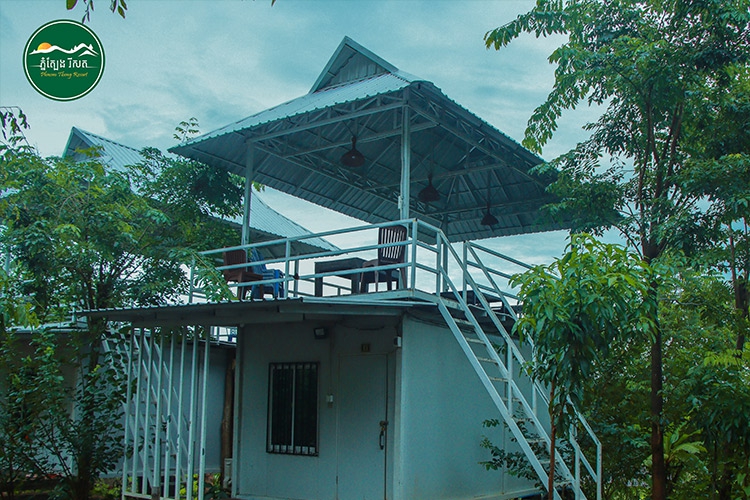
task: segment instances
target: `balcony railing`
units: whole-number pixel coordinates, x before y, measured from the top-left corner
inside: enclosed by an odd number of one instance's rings
[[[245,267],[245,263],[232,266],[223,266],[222,253],[243,248],[248,256],[253,255],[253,249],[265,257],[247,264],[281,271],[279,277],[243,283],[228,283],[235,294],[239,286],[256,287],[260,285],[270,288],[278,284],[284,291],[275,299],[282,300],[302,297],[341,298],[359,301],[413,297],[420,293],[435,294],[449,294],[455,286],[469,299],[476,288],[487,296],[512,308],[508,301],[518,301],[508,282],[511,275],[527,270],[531,266],[486,247],[469,242],[458,244],[450,243],[438,228],[416,219],[408,219],[393,222],[364,225],[307,235],[205,251],[201,253],[204,265],[214,264],[219,274],[226,269]],[[378,272],[382,274],[404,269],[407,281],[398,288],[388,291],[385,283],[379,283],[377,292],[359,293],[359,285],[363,270],[360,263],[376,259],[380,247],[405,246],[405,258],[403,263],[382,265],[366,268],[367,273]],[[190,302],[204,302],[208,300],[203,286],[205,274],[194,263],[191,273]],[[378,244],[379,228],[400,225],[407,227],[407,238],[401,242]],[[324,238],[336,245],[339,249],[302,253],[301,248],[308,250],[316,238]],[[246,300],[251,300],[252,293],[248,291]]]

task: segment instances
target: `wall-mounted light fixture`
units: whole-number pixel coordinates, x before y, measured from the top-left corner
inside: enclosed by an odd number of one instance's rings
[[[328,332],[322,327],[318,327],[314,328],[314,337],[316,340],[325,339],[328,337]]]

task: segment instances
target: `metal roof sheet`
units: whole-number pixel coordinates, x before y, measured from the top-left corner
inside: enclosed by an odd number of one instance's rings
[[[171,151],[244,176],[248,171],[248,157],[253,179],[276,189],[365,221],[375,223],[400,219],[401,189],[402,137],[406,126],[410,143],[410,191],[408,199],[411,214],[442,229],[452,241],[457,241],[557,229],[563,226],[541,217],[541,207],[554,199],[545,190],[555,176],[535,174],[532,169],[543,161],[501,132],[446,96],[432,83],[407,75],[346,37],[308,94],[248,117],[175,147]],[[350,148],[353,135],[357,137],[357,148],[367,160],[362,167],[345,167],[340,162],[341,155]],[[441,197],[435,202],[425,202],[419,199],[419,191],[427,186],[430,178]],[[481,221],[489,209],[499,222],[492,226],[482,226]]]
[[[76,127],[72,127],[66,147],[63,156],[72,159],[77,162],[89,159],[89,157],[81,151],[95,147],[99,149],[102,162],[119,171],[125,171],[127,166],[137,164],[143,161],[143,158],[138,150],[92,133],[84,131]]]

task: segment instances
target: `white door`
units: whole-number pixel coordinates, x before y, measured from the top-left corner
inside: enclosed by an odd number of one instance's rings
[[[383,355],[361,355],[340,357],[337,448],[338,452],[338,499],[343,500],[383,500],[385,496],[385,467],[387,448],[387,357]]]

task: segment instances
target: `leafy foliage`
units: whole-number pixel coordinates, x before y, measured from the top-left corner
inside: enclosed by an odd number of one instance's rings
[[[531,11],[485,35],[486,46],[500,49],[525,32],[540,36],[563,33],[567,40],[548,57],[556,65],[555,82],[545,102],[534,111],[526,130],[524,145],[538,152],[556,131],[562,113],[584,103],[601,106],[603,112],[597,121],[586,126],[592,135],[570,152],[540,168],[560,169],[558,180],[550,187],[561,202],[549,208],[552,213],[571,223],[574,230],[600,231],[614,226],[649,264],[657,262],[664,254],[677,249],[689,250],[707,231],[701,204],[704,198],[700,190],[688,189],[681,176],[689,161],[702,162],[745,151],[747,146],[748,66],[750,59],[750,2],[746,0],[539,0]],[[650,352],[651,364],[651,397],[652,497],[658,500],[666,499],[667,476],[663,445],[663,334],[656,307],[651,318],[654,329]],[[739,315],[747,317],[747,301],[737,300]],[[653,301],[660,293],[654,282],[648,291]],[[742,299],[742,280],[738,279],[737,292]],[[736,344],[742,349],[744,342],[741,333]]]
[[[124,19],[125,17],[125,12],[127,9],[127,4],[125,0],[110,0],[110,9],[113,13],[115,12],[120,15]],[[82,23],[90,22],[90,16],[92,11],[94,11],[94,0],[81,0],[85,7],[84,14],[82,18]],[[66,0],[66,6],[67,10],[73,10],[78,3],[78,0]]]
[[[580,405],[585,384],[590,379],[596,362],[608,355],[610,345],[619,338],[638,336],[647,338],[651,332],[650,316],[656,304],[649,301],[644,285],[651,280],[652,270],[639,258],[618,245],[604,244],[586,235],[573,235],[564,256],[548,266],[539,266],[513,278],[513,285],[520,285],[519,295],[523,297],[523,314],[514,327],[522,339],[527,339],[533,346],[533,376],[546,383],[556,383],[558,393],[550,405],[561,408],[560,416],[565,418],[557,423],[561,429],[569,425],[572,411],[568,404]]]
[[[0,355],[4,369],[0,395],[0,481],[10,495],[28,474],[62,474],[62,495],[78,500],[86,500],[101,473],[111,469],[120,456],[120,418],[125,391],[121,361],[104,346],[110,336],[104,320],[89,318],[86,325],[61,336],[41,328],[21,343],[8,326],[66,320],[74,310],[91,310],[134,305],[150,305],[179,300],[189,286],[183,265],[195,261],[204,282],[209,284],[215,298],[229,298],[231,293],[211,262],[205,262],[197,252],[209,247],[233,244],[239,239],[238,230],[217,218],[238,213],[243,193],[242,182],[228,174],[214,173],[199,163],[169,159],[156,150],[145,150],[143,164],[120,171],[102,163],[97,150],[88,150],[86,161],[75,162],[59,158],[42,158],[20,140],[25,119],[14,111],[3,116],[7,134],[0,163],[0,211],[4,225],[0,232],[0,242],[10,258],[2,275],[0,302],[3,307]],[[34,355],[22,351],[30,340]],[[17,425],[19,412],[29,416]]]

